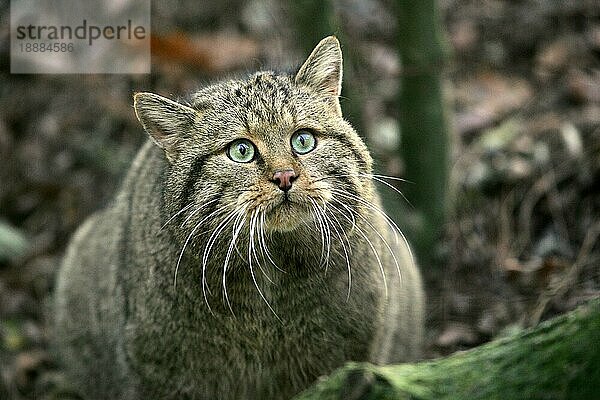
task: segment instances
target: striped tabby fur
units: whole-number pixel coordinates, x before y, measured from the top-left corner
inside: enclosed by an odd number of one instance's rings
[[[372,157],[354,130],[342,117],[338,99],[341,85],[342,61],[338,40],[331,36],[320,42],[295,77],[260,71],[246,79],[217,83],[194,94],[189,104],[181,104],[151,93],[135,94],[135,112],[151,139],[141,148],[114,202],[85,222],[72,239],[58,277],[55,305],[57,349],[74,385],[89,399],[287,399],[348,360],[388,363],[418,358],[422,334],[423,300],[419,275],[402,235],[383,212],[373,183],[383,178],[372,173]],[[255,145],[255,158],[250,162],[235,162],[227,156],[228,147],[238,138],[246,138]],[[292,152],[289,138],[301,129],[315,135],[316,147],[305,155]],[[275,171],[289,171],[291,189],[283,191],[274,178]]]

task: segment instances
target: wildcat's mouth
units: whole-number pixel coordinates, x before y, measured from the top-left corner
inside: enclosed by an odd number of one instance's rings
[[[310,210],[310,206],[303,201],[299,201],[296,197],[285,193],[279,198],[275,200],[266,212],[266,228],[273,231],[288,232],[294,230],[301,224],[311,221],[313,217]]]

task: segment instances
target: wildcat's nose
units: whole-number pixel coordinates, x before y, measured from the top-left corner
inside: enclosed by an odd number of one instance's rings
[[[297,176],[293,169],[288,169],[286,170],[278,170],[273,174],[272,182],[276,184],[279,188],[285,192],[289,191],[291,189],[293,181],[296,180]]]

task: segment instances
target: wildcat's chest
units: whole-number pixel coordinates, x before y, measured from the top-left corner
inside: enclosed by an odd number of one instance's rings
[[[308,314],[304,309],[288,310],[278,319],[266,314],[248,314],[234,322],[227,324],[222,334],[227,337],[225,348],[222,348],[223,359],[210,361],[227,365],[232,387],[239,383],[242,376],[245,387],[239,394],[252,398],[279,398],[275,395],[282,390],[290,390],[290,395],[305,387],[321,376],[341,366],[348,360],[367,361],[371,338],[374,336],[374,321],[369,321],[359,315],[358,310],[342,307],[338,304],[327,304],[321,297],[321,304],[310,304],[312,311]],[[374,309],[371,315],[377,315]]]
[[[325,290],[311,283],[293,296],[288,292],[267,293],[274,309],[278,311],[277,317],[259,297],[242,304],[234,303],[235,317],[227,309],[215,315],[200,313],[195,303],[196,313],[184,308],[179,309],[180,315],[171,314],[171,321],[179,319],[179,323],[170,324],[171,332],[154,332],[148,337],[148,327],[140,327],[140,334],[135,341],[136,364],[147,366],[140,369],[145,387],[154,388],[147,393],[156,396],[177,393],[195,398],[211,398],[209,394],[229,393],[232,398],[287,398],[350,359],[359,361],[368,359],[369,344],[374,334],[376,321],[363,315],[377,315],[374,304],[364,303],[361,310],[353,300],[346,301],[344,295],[317,296],[314,290]],[[165,368],[173,373],[167,383],[163,378]]]

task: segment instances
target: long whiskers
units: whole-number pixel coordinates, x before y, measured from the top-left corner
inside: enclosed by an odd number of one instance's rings
[[[309,198],[312,204],[313,215],[314,215],[316,224],[317,224],[320,232],[321,240],[321,253],[319,262],[319,266],[325,264],[325,271],[327,272],[329,264],[330,255],[331,239],[329,227],[326,220],[324,219],[322,215],[325,211],[320,210],[315,200],[311,198]]]
[[[363,199],[359,199],[364,203],[369,204],[372,209],[378,213],[383,217],[394,233],[396,239],[396,243],[398,243],[398,235],[400,236],[407,250],[412,263],[415,262],[413,254],[408,242],[407,238],[394,221],[382,209],[375,205]],[[346,192],[342,194],[347,195]]]
[[[337,195],[357,202],[363,205],[373,211],[382,216],[388,225],[394,233],[397,244],[398,242],[398,234],[402,239],[403,243],[407,250],[412,263],[414,263],[414,257],[409,245],[406,237],[394,221],[388,216],[386,212],[376,205],[362,198],[352,194],[336,189],[331,189],[332,193],[337,193]]]
[[[371,241],[361,228],[357,226],[356,232],[358,232],[365,240],[371,249],[375,257],[379,267],[381,273],[385,291],[386,298],[388,297],[388,293],[387,280],[384,268],[378,252],[375,247]],[[347,217],[343,213],[342,216]]]
[[[397,243],[399,242],[398,237],[399,233],[404,239],[404,236],[397,225],[387,214],[387,213],[378,206],[358,196],[342,190],[331,188],[332,193],[336,193],[337,195],[342,197],[356,202],[370,210],[375,212],[384,218],[384,219],[388,225],[394,233],[396,242]],[[350,208],[347,209],[351,210]]]
[[[255,287],[263,301],[278,320],[282,323],[281,319],[272,307],[269,302],[264,295],[263,292],[258,284],[255,273],[253,267],[252,260],[253,254],[255,258],[259,267],[262,270],[258,256],[254,247],[254,232],[257,228],[258,216],[259,211],[255,209],[252,213],[251,218],[250,235],[248,253],[249,270]],[[265,274],[266,278],[272,283],[269,277]]]
[[[194,215],[203,210],[210,205],[218,201],[220,199],[216,198],[215,198],[203,204],[192,211],[181,224],[181,227],[185,226],[187,223]]]
[[[209,255],[219,236],[227,226],[238,214],[243,207],[238,207],[228,213],[212,232],[206,243],[202,259],[202,290],[205,301],[210,311],[212,312],[207,296],[207,291],[206,270],[207,268]]]
[[[352,284],[351,268],[349,254],[349,249],[351,249],[351,243],[348,237],[337,219],[333,214],[331,219],[327,214],[326,209],[324,206],[323,218],[327,221],[336,233],[344,253],[346,263],[348,278],[348,288],[347,292],[346,301],[349,301]],[[344,238],[345,238],[348,248],[344,242]],[[343,238],[340,232],[342,232],[344,237]],[[338,227],[340,228],[338,231]]]
[[[225,231],[231,232],[225,235],[229,243],[223,259],[221,282],[224,299],[231,313],[235,317],[234,311],[227,289],[227,273],[231,268],[234,252],[243,259],[247,258],[248,267],[254,285],[261,298],[273,314],[280,319],[265,295],[256,273],[257,266],[268,282],[275,284],[263,268],[264,265],[271,265],[278,270],[285,273],[277,264],[267,244],[271,231],[267,233],[266,210],[259,207],[249,211],[247,201],[213,210],[218,200],[214,198],[196,207],[193,202],[183,207],[170,217],[161,228],[162,229],[179,216],[187,214],[181,224],[181,228],[193,221],[193,226],[185,238],[176,265],[173,280],[173,284],[176,289],[179,269],[185,252],[207,220],[218,219],[210,224],[211,228],[201,234],[209,234],[207,239],[201,242],[204,247],[201,259],[202,291],[204,300],[210,312],[212,312],[208,297],[210,290],[208,282],[208,270],[210,256]],[[402,279],[400,265],[394,250],[388,241],[390,237],[378,230],[379,225],[372,221],[368,215],[379,215],[392,232],[397,243],[402,239],[411,258],[413,257],[405,237],[396,224],[379,205],[352,192],[339,187],[330,187],[331,198],[327,200],[310,196],[306,197],[312,217],[312,223],[306,225],[315,232],[314,242],[320,239],[320,255],[315,251],[315,258],[327,273],[334,253],[345,260],[348,279],[347,299],[349,299],[352,286],[352,258],[353,243],[350,236],[359,235],[375,257],[382,278],[386,297],[388,296],[388,289],[386,273],[381,252],[384,249],[389,252],[395,265],[398,276]],[[403,181],[403,179],[381,175],[360,173],[331,175],[314,180],[313,182],[347,176],[367,178],[385,185],[402,195],[400,191],[384,179]],[[240,253],[237,242],[244,243],[247,239],[247,256]],[[197,223],[193,218],[202,213],[203,214]],[[244,231],[244,241],[240,240]]]
[[[355,173],[353,174],[333,174],[329,175],[313,180],[313,184],[315,182],[342,177],[358,177],[367,178],[371,179],[388,187],[397,193],[412,207],[413,207],[411,203],[401,191],[396,187],[385,180],[387,179],[407,183],[413,183],[411,181],[397,177],[379,174],[361,173]]]
[[[180,265],[185,251],[189,243],[199,227],[206,221],[213,217],[222,212],[222,210],[216,210],[206,216],[196,223],[193,228],[187,236],[177,261],[175,270],[174,275],[174,281],[173,283],[175,290],[177,285],[177,277]]]
[[[174,219],[179,215],[184,212],[190,208],[195,204],[193,202],[189,204],[182,208],[171,216],[161,227],[160,230],[162,230]]]
[[[262,248],[260,248],[260,237],[258,229],[259,221],[259,213],[258,209],[254,209],[252,213],[250,220],[249,247],[248,255],[248,259],[250,267],[252,267],[252,256],[256,261],[257,265],[269,283],[274,284],[274,282],[266,272],[263,268],[256,249],[255,242],[256,237],[258,234],[259,246],[260,250],[263,261],[265,261],[265,257]]]
[[[386,239],[375,227],[368,219],[357,212],[357,216],[379,237],[386,248],[392,257],[399,277],[402,280],[402,276],[400,266],[396,256],[394,252]],[[332,197],[332,201],[343,206],[344,204],[338,199]]]
[[[245,221],[245,209],[240,209],[236,214],[237,216],[233,224],[232,235],[227,253],[225,259],[223,266],[222,281],[223,290],[225,299],[231,313],[235,318],[235,314],[231,305],[227,291],[226,278],[227,271],[229,264],[230,259],[238,237],[244,225]]]
[[[261,211],[260,222],[260,229],[259,242],[265,255],[269,261],[275,268],[281,272],[285,273],[285,270],[281,269],[274,260],[272,255],[267,245],[265,235],[265,228],[264,230],[265,222],[265,213]]]

